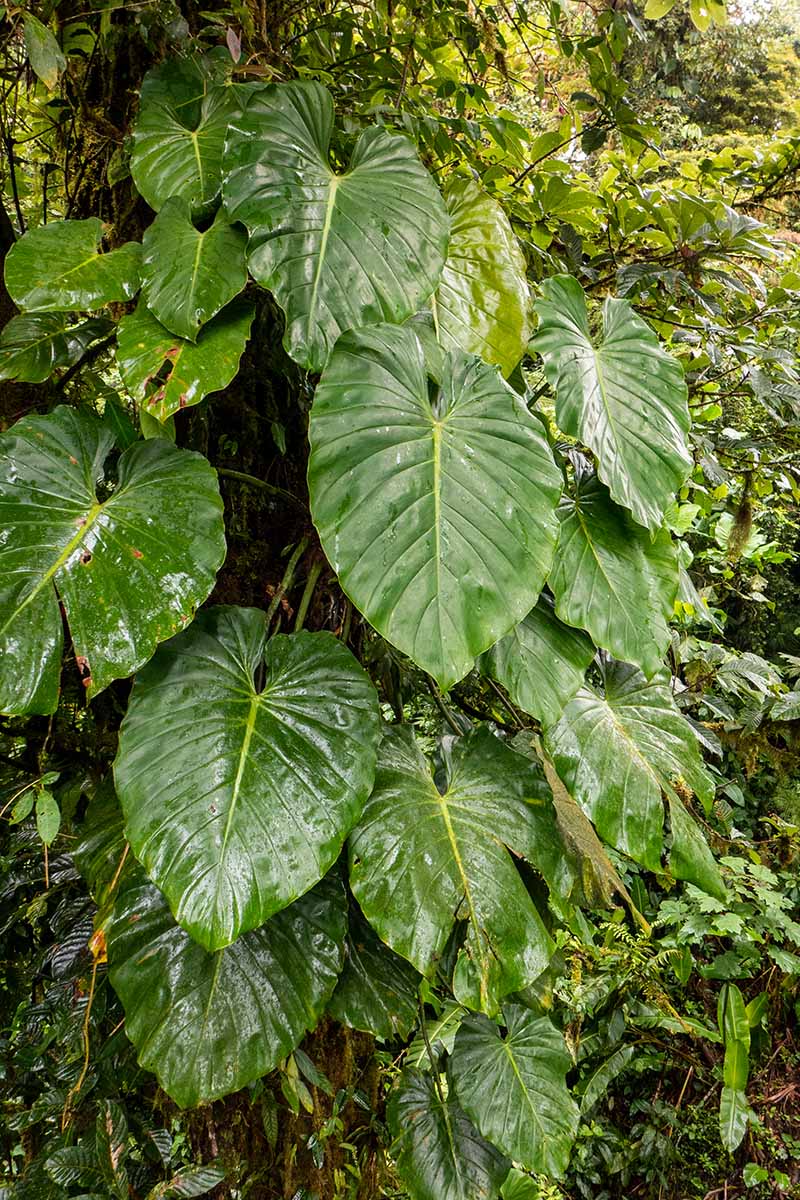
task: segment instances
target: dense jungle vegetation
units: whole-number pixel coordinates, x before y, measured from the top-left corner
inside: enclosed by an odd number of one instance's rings
[[[0,6],[0,1190],[3,1200],[144,1200],[199,1196],[253,1200],[756,1200],[800,1196],[800,22],[794,5],[710,0],[247,0],[40,0]]]

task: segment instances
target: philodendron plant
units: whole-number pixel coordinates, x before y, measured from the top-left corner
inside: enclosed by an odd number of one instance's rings
[[[388,1107],[399,1174],[416,1200],[464,1200],[497,1195],[511,1167],[557,1176],[565,1169],[579,1114],[566,1082],[571,1063],[563,1036],[537,1002],[535,985],[554,953],[552,914],[568,911],[577,875],[553,793],[608,844],[645,867],[722,894],[721,876],[687,801],[709,808],[715,790],[693,730],[676,708],[665,658],[682,562],[663,518],[690,471],[688,395],[680,366],[625,300],[606,298],[598,332],[580,283],[561,274],[530,295],[524,259],[503,209],[472,180],[454,176],[442,191],[407,139],[375,125],[362,131],[345,162],[333,161],[334,102],[320,83],[233,84],[204,59],[163,64],[147,77],[129,159],[132,179],[155,215],[141,242],[104,251],[100,220],[63,220],[26,232],[7,255],[6,286],[19,311],[0,338],[0,375],[41,382],[116,332],[116,370],[138,412],[138,429],[114,426],[112,399],[21,418],[0,442],[0,709],[7,714],[52,714],[58,705],[65,638],[71,642],[89,703],[114,680],[135,676],[119,737],[113,784],[90,809],[76,859],[96,898],[110,969],[140,1061],[181,1106],[223,1097],[277,1067],[325,1013],[378,1037],[408,1039],[433,995],[450,1015],[447,1037],[427,1028],[425,1052],[409,1055]],[[217,474],[205,456],[174,445],[173,417],[234,380],[262,288],[285,314],[284,348],[315,388],[308,421],[310,514],[326,559],[357,614],[446,692],[473,671],[493,680],[537,733],[527,755],[497,727],[479,723],[442,742],[432,761],[408,725],[384,722],[373,682],[344,640],[324,631],[272,636],[263,610],[205,604],[227,552]],[[540,359],[555,407],[539,411],[518,368],[527,353]]]

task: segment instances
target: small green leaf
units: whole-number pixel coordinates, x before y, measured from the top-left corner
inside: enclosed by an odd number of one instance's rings
[[[721,1138],[724,1146],[731,1153],[739,1146],[745,1135],[752,1113],[744,1091],[727,1086],[723,1086],[721,1096],[719,1117]]]
[[[28,231],[12,246],[5,260],[5,278],[8,292],[18,307],[24,310],[51,311],[93,310],[110,303],[130,300],[140,287],[141,245],[130,242],[108,253],[99,252],[98,247],[104,232],[104,225],[97,217],[84,220],[68,220],[52,222]]]
[[[56,87],[59,77],[66,68],[66,59],[53,33],[31,13],[24,13],[24,33],[26,50],[33,70],[50,92]]]
[[[43,790],[36,796],[36,823],[38,833],[43,843],[49,847],[57,836],[61,822],[61,813],[57,802],[51,792]]]
[[[452,1055],[451,1072],[459,1102],[483,1135],[513,1160],[528,1169],[559,1179],[565,1172],[578,1125],[579,1111],[566,1086],[565,1078],[572,1065],[563,1037],[547,1017],[538,1017],[519,1005],[509,1004],[502,1011],[507,1030],[504,1037],[495,1024],[480,1015],[467,1016],[459,1028]]]
[[[254,315],[254,305],[243,298],[237,298],[220,312],[201,330],[195,343],[177,337],[164,327],[141,300],[134,312],[121,320],[118,334],[117,361],[122,379],[134,398],[148,406],[140,411],[164,423],[182,408],[199,403],[207,394],[219,391],[226,387],[236,375]]]
[[[194,342],[200,329],[243,289],[247,280],[245,261],[246,236],[243,230],[232,226],[219,216],[205,232],[198,232],[192,223],[189,205],[183,198],[176,196],[169,199],[144,234],[142,270],[143,294],[148,307],[155,316],[171,333]]]
[[[675,6],[678,0],[647,0],[644,11],[644,15],[647,19],[656,20],[661,18],[669,13]]]
[[[507,378],[522,358],[529,340],[531,308],[524,257],[503,208],[471,180],[458,179],[448,187],[444,197],[452,227],[447,256],[433,304],[439,340],[446,350],[458,348],[478,355],[485,361],[498,366]]]
[[[442,1100],[431,1076],[412,1069],[406,1069],[387,1107],[387,1118],[390,1130],[394,1137],[397,1172],[413,1200],[493,1200],[497,1195],[510,1166],[508,1160],[489,1142],[480,1135],[453,1097]]]
[[[13,825],[19,824],[27,818],[33,810],[35,798],[35,792],[32,785],[19,797],[12,808],[9,823]]]

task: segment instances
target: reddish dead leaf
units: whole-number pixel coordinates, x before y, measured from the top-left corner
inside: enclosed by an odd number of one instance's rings
[[[232,28],[228,27],[226,33],[226,42],[229,52],[234,63],[239,63],[241,56],[241,44],[240,39],[236,33]]]
[[[98,963],[105,963],[107,960],[107,949],[105,933],[103,929],[98,929],[93,934],[89,942],[89,948],[94,960]]]
[[[132,548],[132,553],[135,558],[140,559],[143,557],[143,553],[139,550],[135,548]]]
[[[76,655],[76,662],[83,686],[88,689],[92,684],[91,671],[87,657],[80,655]]]

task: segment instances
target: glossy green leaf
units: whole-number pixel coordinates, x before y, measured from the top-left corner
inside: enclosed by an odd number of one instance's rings
[[[42,841],[46,846],[50,846],[57,836],[61,823],[61,813],[57,802],[51,792],[43,790],[36,796],[36,819],[37,831]]]
[[[449,1096],[443,1101],[436,1089],[432,1076],[407,1068],[387,1107],[389,1128],[396,1140],[394,1150],[397,1171],[412,1200],[496,1200],[510,1164],[500,1152],[480,1135],[456,1101]]]
[[[444,263],[448,234],[448,217],[439,191],[408,140],[378,127],[368,128],[358,140],[347,171],[338,175],[331,169],[329,147],[333,126],[333,104],[329,93],[316,81],[272,85],[255,93],[239,119],[233,122],[225,156],[224,202],[231,218],[243,222],[251,233],[249,268],[256,280],[275,294],[288,319],[284,341],[288,353],[305,368],[321,371],[341,331],[382,322],[400,323],[414,313],[433,293]]]
[[[0,550],[0,712],[52,713],[57,704],[63,635],[59,599],[65,611],[78,665],[88,696],[94,696],[114,679],[130,675],[151,656],[156,646],[192,618],[194,608],[207,598],[225,554],[222,506],[215,472],[204,457],[160,441],[134,444],[116,463],[117,482],[108,499],[99,502],[95,488],[114,438],[110,430],[89,414],[61,406],[49,415],[24,417],[0,439],[0,527],[5,531]]]
[[[667,680],[661,677],[649,682],[631,665],[616,663],[605,671],[605,696],[584,686],[567,705],[559,722],[547,729],[545,741],[560,777],[593,822],[603,840],[653,870],[661,870],[661,855],[665,842],[662,791],[667,791],[678,804],[673,785],[678,781],[705,801],[714,796],[714,783],[704,767],[695,735],[674,704]],[[700,863],[685,847],[688,832],[673,818],[672,825],[673,848],[669,866],[676,876],[690,880],[714,895],[726,895],[713,857]],[[684,821],[690,826],[691,817],[683,810]]]
[[[171,1178],[159,1184],[148,1193],[146,1200],[185,1200],[206,1195],[226,1179],[226,1172],[221,1168],[210,1165],[182,1168]]]
[[[724,1147],[731,1153],[741,1144],[747,1130],[748,1121],[752,1115],[752,1111],[749,1105],[745,1091],[723,1085],[721,1096],[719,1118],[721,1139]]]
[[[92,319],[75,325],[67,315],[62,313],[43,312],[16,315],[4,326],[0,335],[0,380],[8,379],[34,383],[42,382],[50,377],[56,368],[69,365],[79,359],[91,343],[108,333],[113,326],[110,322],[99,319]]]
[[[200,119],[203,100],[216,85],[223,85],[230,74],[231,61],[219,53],[213,51],[208,54],[177,55],[168,57],[144,74],[139,94],[140,107],[158,105],[170,109],[177,115],[187,128],[194,128]]]
[[[48,223],[26,232],[12,247],[5,260],[5,281],[10,296],[21,310],[66,311],[95,309],[107,304],[131,299],[140,287],[141,245],[130,242],[113,251],[101,253],[98,248],[104,232],[103,223],[97,217],[84,220],[67,220]]]
[[[248,338],[255,307],[248,301],[240,298],[233,301],[204,326],[195,343],[177,337],[164,327],[141,301],[134,312],[120,321],[118,336],[117,360],[121,376],[131,394],[148,406],[143,411],[163,422],[182,408],[199,403],[208,394],[223,390],[235,376]],[[168,375],[163,369],[168,363]]]
[[[311,416],[309,478],[312,514],[326,553],[354,604],[380,633],[448,688],[470,670],[476,657],[521,621],[534,604],[551,563],[557,531],[555,508],[562,482],[540,424],[493,368],[457,350],[447,356],[440,395],[430,402],[422,346],[411,328],[379,326],[342,335],[318,386]]]
[[[181,197],[196,216],[208,212],[219,196],[222,183],[222,158],[228,125],[240,113],[240,96],[235,88],[228,86],[211,86],[201,102],[196,124],[188,125],[194,115],[189,108],[179,109],[167,104],[145,99],[134,129],[130,164],[131,174],[138,191],[156,212],[173,196]]]
[[[460,1026],[453,1049],[451,1073],[458,1100],[480,1132],[511,1159],[526,1168],[558,1179],[565,1172],[578,1125],[578,1109],[566,1086],[565,1077],[572,1064],[562,1036],[547,1017],[538,1017],[519,1005],[510,1004],[502,1011],[507,1033],[503,1036],[495,1023],[480,1015],[467,1016]]]
[[[471,180],[460,179],[449,185],[444,199],[452,222],[447,256],[433,304],[439,339],[444,349],[461,349],[478,355],[487,362],[499,366],[504,376],[509,376],[522,358],[529,340],[531,307],[524,257],[503,208]]]
[[[638,665],[649,678],[660,668],[669,642],[668,620],[672,617],[678,584],[678,560],[676,548],[666,530],[659,531],[653,539],[610,499],[604,486],[593,476],[579,486],[575,500],[564,498],[558,512],[562,528],[549,580],[555,598],[555,610],[562,622],[588,630],[595,643],[619,659]]]
[[[329,1011],[335,1019],[353,1028],[367,1032],[384,1041],[394,1038],[407,1038],[419,1015],[418,990],[420,975],[406,961],[383,944],[363,917],[356,905],[351,905],[344,967],[329,1005]]]
[[[548,724],[557,720],[564,706],[583,683],[585,672],[595,653],[594,645],[585,634],[562,623],[555,615],[552,602],[542,595],[536,605],[514,629],[481,657],[479,664],[481,672],[502,684],[515,704],[533,717]]]
[[[365,915],[384,941],[423,972],[429,971],[443,951],[457,919],[466,920],[466,940],[458,954],[452,986],[457,999],[469,1007],[495,1013],[502,997],[534,980],[546,966],[553,946],[509,852],[536,861],[537,821],[529,798],[538,789],[524,761],[483,727],[455,744],[449,757],[447,790],[438,790],[430,766],[406,727],[392,727],[386,731],[379,755],[374,791],[350,840],[350,885]]]
[[[142,269],[143,295],[149,309],[170,332],[182,338],[196,341],[199,328],[204,325],[244,288],[247,278],[245,260],[246,236],[243,230],[229,225],[225,219],[217,218],[205,232],[199,232],[192,223],[189,205],[185,199],[175,196],[166,201],[156,218],[144,234]]]
[[[220,607],[204,611],[180,637],[170,641],[138,675],[120,733],[115,779],[132,849],[167,898],[177,920],[202,945],[213,951],[230,943],[308,890],[334,864],[347,834],[357,820],[373,780],[379,727],[377,696],[368,677],[346,647],[329,633],[303,633],[266,639],[266,616],[261,610]],[[262,690],[256,678],[263,669],[266,678]]]
[[[669,870],[676,878],[691,880],[712,894],[724,899],[726,893],[714,855],[697,823],[687,811],[681,799],[676,795],[667,793],[667,802],[671,833],[671,843],[669,855]],[[710,798],[713,793],[710,788],[706,796]]]
[[[737,984],[728,982],[722,986],[718,1003],[718,1024],[726,1044],[737,1041],[742,1042],[749,1050],[751,1026],[742,993]]]
[[[136,1047],[140,1064],[155,1073],[163,1089],[184,1108],[234,1092],[272,1069],[296,1047],[307,1030],[314,1028],[332,992],[342,961],[346,913],[342,882],[331,876],[258,929],[243,935],[234,945],[214,953],[207,952],[174,922],[165,899],[138,868],[122,885],[106,932],[111,982],[125,1009],[125,1030]]]
[[[56,38],[49,28],[30,13],[25,13],[23,18],[25,45],[31,66],[38,77],[50,92],[56,87],[59,77],[66,68],[66,59]]]
[[[95,1124],[95,1150],[101,1176],[109,1195],[121,1200],[128,1200],[130,1193],[127,1170],[124,1165],[127,1149],[128,1126],[124,1112],[118,1104],[105,1098],[100,1104]]]
[[[556,395],[556,419],[562,431],[586,444],[596,456],[599,477],[608,487],[613,500],[629,509],[636,521],[655,532],[660,528],[664,513],[691,469],[692,459],[686,442],[690,423],[685,379],[679,362],[663,350],[655,334],[626,301],[607,298],[603,306],[603,336],[597,346],[592,339],[583,289],[572,276],[555,276],[541,284],[542,297],[535,305],[540,320],[533,347],[543,356],[546,377]]]

